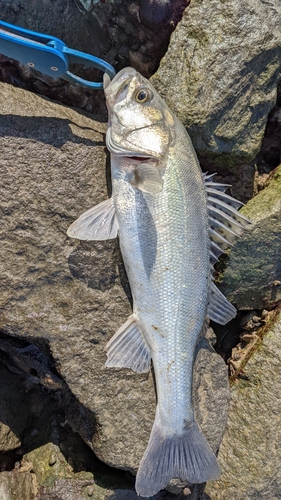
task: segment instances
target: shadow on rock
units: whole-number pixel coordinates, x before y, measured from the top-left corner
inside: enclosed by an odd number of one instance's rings
[[[102,291],[103,292],[114,287],[116,280],[120,280],[121,285],[132,307],[132,297],[130,287],[118,243],[118,239],[113,240],[84,242],[82,240],[77,247],[71,253],[68,260],[69,269],[74,278],[78,279],[84,283],[90,288]]]
[[[11,137],[26,138],[49,144],[59,149],[65,144],[70,141],[77,144],[83,144],[89,146],[105,146],[105,134],[101,134],[104,140],[100,141],[93,141],[90,137],[95,132],[100,134],[100,130],[93,129],[95,128],[79,126],[67,119],[43,116],[42,117],[34,116],[23,116],[11,114],[0,115],[0,137],[11,136]]]

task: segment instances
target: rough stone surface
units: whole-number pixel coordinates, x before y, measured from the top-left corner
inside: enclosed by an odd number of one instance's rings
[[[231,302],[235,303],[238,309],[258,309],[271,308],[281,300],[281,165],[271,175],[266,187],[240,211],[254,223],[244,233],[230,253],[229,261],[220,287]]]
[[[111,45],[107,25],[101,25],[97,17],[78,10],[73,0],[46,0],[42,1],[30,0],[23,2],[16,0],[0,0],[0,18],[4,21],[34,31],[56,37],[62,40],[71,48],[105,59],[109,62],[113,63],[110,53]],[[76,87],[62,79],[52,78],[10,59],[0,55],[0,79],[8,83],[27,88],[67,104],[80,107],[89,111],[93,109],[97,110],[103,108],[104,104],[100,97],[100,92]],[[100,72],[94,68],[86,69],[81,65],[70,65],[71,71],[86,79],[94,81],[100,78]]]
[[[259,174],[263,175],[267,174],[275,168],[281,163],[281,79],[277,89],[277,100],[276,104],[268,116],[268,120],[262,144],[261,149],[256,158],[255,161]]]
[[[37,490],[36,478],[34,474],[26,473],[20,473],[16,471],[9,472],[2,472],[0,475],[0,496],[1,500],[13,500],[17,499],[26,500],[35,500],[35,497]]]
[[[82,212],[107,197],[104,136],[106,126],[86,116],[20,89],[1,84],[0,148],[2,161],[1,176],[1,211],[2,215],[1,234],[1,306],[0,327],[6,335],[24,340],[28,345],[11,352],[12,362],[18,362],[25,373],[49,390],[57,391],[58,378],[62,379],[63,385],[59,390],[67,419],[73,427],[94,450],[101,459],[110,465],[136,471],[148,440],[155,413],[155,394],[152,373],[139,375],[127,370],[105,369],[105,344],[131,312],[129,289],[116,240],[107,242],[78,243],[67,238],[66,231],[71,222]],[[223,434],[228,395],[226,369],[222,360],[205,344],[199,354],[194,380],[195,388],[194,401],[198,418],[213,448],[217,449]],[[68,389],[72,392],[73,398],[66,394]]]
[[[211,500],[280,500],[281,482],[280,462],[281,458],[280,423],[281,415],[281,400],[279,396],[281,389],[281,314],[279,309],[259,344],[255,344],[255,350],[244,369],[244,374],[248,379],[237,379],[231,390],[231,401],[226,432],[219,453],[218,458],[222,473],[221,480],[208,483],[206,491]]]
[[[214,0],[211,5],[203,0],[193,0],[185,11],[181,21],[172,35],[168,49],[151,81],[164,98],[169,106],[187,127],[201,161],[206,167],[220,171],[252,160],[259,151],[263,136],[269,111],[275,105],[277,84],[280,77],[281,39],[280,28],[281,16],[279,0],[268,2],[225,0]]]
[[[2,423],[5,417],[1,416],[0,417],[0,443],[1,451],[4,452],[18,448],[20,446],[21,442],[14,433],[8,425]]]

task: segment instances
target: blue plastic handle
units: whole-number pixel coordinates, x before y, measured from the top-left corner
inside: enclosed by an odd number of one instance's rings
[[[28,30],[0,21],[0,53],[18,61],[49,76],[56,78],[62,78],[70,82],[75,85],[80,85],[92,89],[102,89],[103,85],[99,82],[92,82],[79,77],[69,71],[69,63],[78,63],[88,67],[94,67],[108,74],[112,80],[116,73],[112,66],[103,60],[91,55],[68,48],[64,42],[57,38]]]
[[[10,57],[22,63],[47,75],[57,78],[64,75],[68,68],[68,62],[66,56],[60,51],[48,45],[48,43],[53,42],[54,38],[13,26],[0,20],[0,52],[7,57]],[[60,45],[66,45],[58,39],[57,39]]]

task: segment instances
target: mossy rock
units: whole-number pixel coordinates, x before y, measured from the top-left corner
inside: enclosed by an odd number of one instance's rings
[[[266,188],[246,204],[241,211],[246,216],[254,223],[246,229],[243,235],[230,252],[229,261],[225,272],[220,284],[220,288],[230,301],[234,303],[238,309],[254,309],[273,308],[281,299],[281,165],[274,172]]]

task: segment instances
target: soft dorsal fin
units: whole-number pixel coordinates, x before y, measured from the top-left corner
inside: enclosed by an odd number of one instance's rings
[[[249,220],[236,210],[244,204],[225,193],[226,189],[230,186],[213,182],[213,178],[215,174],[204,176],[207,198],[207,204],[209,212],[209,230],[211,243],[210,248],[210,258],[211,268],[217,262],[220,255],[230,246],[232,246],[237,237],[241,235],[245,227],[251,224]],[[208,317],[219,324],[225,324],[236,316],[236,310],[217,288],[213,282],[211,286],[210,300],[208,310]]]
[[[124,368],[130,368],[134,371],[141,373],[149,371],[151,363],[151,356],[142,332],[136,323],[133,314],[128,319],[117,331],[106,345],[107,359],[105,366],[109,368],[113,367]]]
[[[118,227],[118,223],[112,198],[109,198],[85,212],[68,228],[67,235],[70,237],[82,240],[105,240],[117,237]]]

